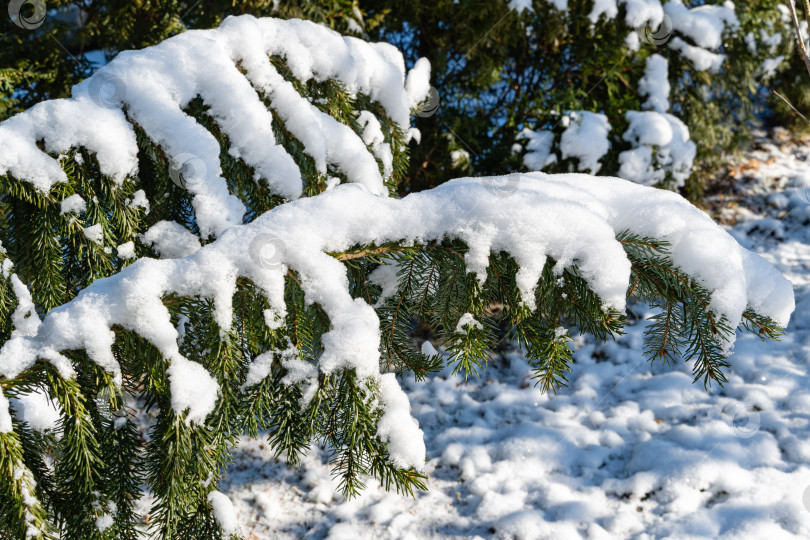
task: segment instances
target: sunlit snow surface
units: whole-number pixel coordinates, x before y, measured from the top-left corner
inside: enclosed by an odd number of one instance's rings
[[[754,178],[749,202],[753,208],[782,191],[790,202],[789,215],[780,219],[783,241],[752,232],[745,242],[779,267],[795,284],[798,305],[785,338],[779,343],[762,343],[751,334],[738,337],[727,386],[706,390],[691,381],[691,365],[651,366],[641,356],[644,321],[627,328],[628,334],[615,342],[599,344],[579,338],[570,387],[554,395],[543,395],[530,381],[528,364],[517,350],[496,359],[479,380],[466,381],[447,372],[422,383],[404,384],[427,443],[429,491],[410,498],[383,491],[373,480],[360,498],[346,503],[337,495],[321,450],[316,449],[299,469],[273,462],[266,439],[244,439],[220,488],[234,503],[243,533],[247,538],[508,538],[523,539],[678,538],[780,539],[810,537],[810,510],[802,500],[810,482],[810,237],[801,216],[804,180],[793,178],[802,161],[771,148],[760,160],[776,155],[778,162]],[[757,208],[757,222],[783,209]],[[733,231],[742,239],[754,216]],[[781,175],[781,183],[768,177]]]
[[[408,538],[495,536],[510,538],[603,538],[648,537],[806,538],[810,532],[810,512],[802,505],[802,493],[810,484],[808,416],[810,409],[810,379],[806,374],[808,347],[800,343],[805,336],[790,335],[778,346],[760,344],[756,338],[742,337],[738,342],[727,389],[705,392],[700,385],[692,385],[688,367],[652,368],[640,357],[642,325],[636,325],[621,341],[604,345],[587,344],[578,351],[570,388],[555,396],[544,395],[529,383],[527,362],[518,354],[508,354],[487,371],[484,380],[466,383],[451,374],[407,386],[412,407],[423,428],[429,457],[430,491],[411,499],[370,487],[358,500],[342,503],[331,487],[329,468],[315,455],[300,470],[273,463],[265,440],[244,440],[236,454],[236,461],[222,485],[236,505],[243,531],[259,538],[298,537],[308,533],[313,538]]]

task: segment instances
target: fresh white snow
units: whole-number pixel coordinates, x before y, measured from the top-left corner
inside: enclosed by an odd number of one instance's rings
[[[690,140],[689,128],[677,117],[667,112],[670,107],[669,97],[671,88],[668,78],[668,61],[657,53],[647,58],[644,78],[639,81],[639,92],[648,97],[643,106],[648,111],[627,111],[625,116],[630,125],[622,137],[634,147],[619,154],[619,176],[638,183],[651,186],[664,182],[669,174],[674,181],[674,186],[681,187],[690,175],[697,151],[696,144]]]
[[[722,46],[724,32],[737,30],[740,26],[733,3],[727,2],[723,5],[703,5],[688,9],[681,0],[671,0],[664,5],[665,14],[671,18],[673,29],[688,37],[699,47],[715,50]]]
[[[664,57],[658,54],[652,54],[647,58],[644,76],[639,80],[638,89],[642,95],[647,96],[647,101],[643,104],[644,108],[661,113],[667,112],[670,107],[669,99],[671,88],[669,81],[668,62]]]
[[[82,228],[82,231],[85,237],[92,242],[100,245],[103,241],[103,229],[101,224],[94,224],[94,225]]]
[[[539,130],[535,131],[525,128],[518,135],[517,140],[527,140],[526,147],[527,151],[523,158],[524,165],[530,170],[538,171],[557,161],[557,156],[552,152],[552,148],[554,141],[554,133],[547,130]]]
[[[75,213],[77,214],[83,212],[86,208],[86,203],[80,194],[74,194],[61,201],[60,206],[60,215],[68,213]]]
[[[681,38],[676,36],[669,41],[669,46],[680,53],[691,62],[695,69],[699,71],[708,71],[712,73],[716,73],[720,71],[725,60],[725,55],[712,52],[703,48],[692,45],[685,41]]]
[[[683,186],[690,174],[697,150],[695,143],[691,141],[687,126],[679,119],[671,114],[652,111],[629,111],[625,114],[630,125],[622,137],[635,147],[619,155],[620,170],[618,174],[623,178],[645,185],[655,185],[665,180],[667,174],[671,175],[677,187]]]
[[[239,532],[239,525],[235,513],[233,505],[228,497],[222,493],[217,491],[212,491],[208,494],[207,499],[212,506],[214,516],[226,537]]]
[[[602,114],[585,111],[573,111],[569,112],[570,123],[562,135],[560,143],[560,148],[563,160],[572,157],[578,160],[577,171],[588,171],[592,174],[596,174],[601,167],[599,160],[608,152],[610,145],[608,134],[611,128],[607,117]]]
[[[464,313],[460,318],[457,324],[455,331],[458,334],[466,335],[469,331],[477,329],[479,330],[483,329],[483,325],[475,319],[473,315],[469,313]]]
[[[117,250],[116,251],[119,258],[126,259],[132,259],[136,258],[134,242],[130,241],[123,244],[117,246]]]
[[[11,406],[15,414],[19,420],[27,422],[32,430],[41,432],[50,431],[56,431],[60,417],[61,409],[57,402],[51,400],[45,391],[40,389],[17,397],[10,400]]]
[[[144,244],[153,248],[161,258],[168,259],[180,258],[188,256],[194,253],[200,249],[201,245],[197,236],[181,225],[173,221],[161,221],[156,223],[139,236]]]

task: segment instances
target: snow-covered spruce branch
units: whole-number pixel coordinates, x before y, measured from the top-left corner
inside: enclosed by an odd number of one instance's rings
[[[785,326],[793,307],[791,284],[759,256],[745,250],[701,212],[673,193],[641,187],[622,180],[581,176],[551,176],[537,173],[493,179],[463,179],[399,200],[380,197],[361,187],[342,186],[321,195],[278,207],[249,224],[230,228],[213,242],[187,258],[167,260],[142,259],[112,277],[101,279],[80,292],[74,300],[51,311],[40,326],[28,324],[29,332],[18,331],[3,346],[0,355],[3,376],[12,380],[39,359],[49,359],[66,378],[74,374],[70,361],[58,351],[85,349],[93,360],[120,381],[121,367],[113,355],[114,325],[134,331],[155,346],[167,360],[175,411],[187,411],[189,421],[202,422],[216,405],[217,383],[203,368],[181,357],[178,332],[163,301],[167,295],[213,299],[215,321],[225,333],[231,328],[237,277],[246,277],[263,292],[270,306],[264,317],[271,330],[282,326],[287,314],[283,288],[288,270],[295,273],[309,303],[317,303],[329,317],[331,329],[321,337],[323,352],[318,361],[318,371],[329,374],[352,369],[360,380],[379,376],[383,402],[392,405],[383,416],[379,433],[390,441],[393,460],[400,467],[420,467],[425,455],[416,424],[408,419],[407,401],[391,375],[380,375],[380,322],[372,306],[350,294],[345,266],[327,253],[343,252],[355,245],[432,243],[458,238],[469,248],[464,257],[467,270],[484,283],[491,254],[505,251],[518,265],[515,279],[521,302],[530,310],[536,309],[535,291],[549,256],[555,260],[556,275],[575,266],[606,309],[623,310],[632,266],[614,231],[618,229],[668,242],[673,264],[711,293],[707,309],[736,329],[747,307]],[[267,375],[268,364],[255,361],[246,378],[255,383]],[[496,181],[515,185],[510,197],[504,197],[491,187]],[[720,332],[718,338],[732,345],[734,333]],[[261,252],[273,248],[269,258]]]
[[[197,224],[203,237],[214,236],[228,227],[242,222],[246,209],[244,202],[229,192],[226,179],[221,177],[220,142],[186,108],[196,99],[200,99],[229,144],[228,153],[253,169],[255,178],[264,180],[273,192],[289,200],[302,196],[305,187],[300,161],[279,141],[273,127],[279,123],[300,143],[318,175],[341,174],[347,181],[361,183],[374,193],[384,194],[393,169],[393,153],[399,151],[386,141],[378,119],[371,112],[360,112],[361,135],[324,109],[329,99],[303,95],[301,86],[330,80],[341,84],[345,92],[364,95],[381,107],[399,131],[408,131],[410,109],[427,95],[428,64],[420,60],[406,82],[401,54],[391,45],[366,43],[354,38],[345,38],[317,24],[296,20],[256,19],[250,16],[228,18],[219,29],[187,32],[143,51],[121,53],[113,62],[73,89],[73,98],[42,103],[0,125],[0,172],[28,181],[44,192],[68,178],[60,163],[49,154],[64,154],[80,146],[97,156],[99,172],[119,185],[138,172],[138,142],[134,124],[167,155],[176,170],[191,169],[192,173],[184,185],[191,193]]]
[[[308,406],[318,396],[322,382],[335,392],[333,377],[348,371],[355,376],[337,385],[366,387],[379,399],[381,415],[370,434],[386,439],[393,463],[398,469],[420,468],[425,455],[419,428],[409,416],[407,400],[391,374],[380,374],[381,321],[368,303],[352,295],[344,261],[446,250],[452,259],[461,259],[484,290],[495,281],[514,279],[501,299],[512,307],[509,315],[520,328],[520,317],[553,310],[547,302],[564,303],[565,291],[582,279],[601,302],[584,312],[584,319],[605,320],[608,333],[619,328],[614,324],[628,291],[648,299],[699,304],[687,309],[714,315],[719,335],[697,329],[702,339],[715,342],[719,358],[734,338],[731,330],[745,318],[756,319],[748,307],[784,325],[792,308],[791,285],[759,257],[745,250],[701,212],[676,195],[615,179],[580,176],[551,176],[537,173],[497,178],[459,180],[400,200],[375,196],[360,186],[342,186],[321,195],[278,207],[249,224],[231,228],[213,242],[187,258],[168,260],[141,259],[115,276],[95,281],[68,304],[52,310],[39,327],[28,303],[21,302],[16,321],[32,321],[5,344],[0,355],[5,377],[15,378],[39,359],[48,359],[69,379],[72,364],[55,351],[86,349],[92,360],[116,375],[121,369],[113,355],[114,327],[126,329],[146,338],[170,364],[164,367],[175,411],[187,411],[186,419],[201,423],[213,414],[223,390],[206,369],[180,355],[181,336],[166,305],[168,297],[210,298],[219,332],[231,332],[238,277],[248,278],[268,301],[263,323],[277,331],[291,318],[285,298],[285,278],[292,273],[309,303],[316,303],[328,318],[329,329],[320,336],[322,354],[302,360],[294,351],[269,351],[255,357],[238,378],[243,388],[262,384],[280,357],[286,383],[302,387],[294,407]],[[550,389],[564,379],[568,350],[558,328],[532,324],[521,328],[521,335],[531,344],[541,383]],[[484,294],[472,309],[480,320],[466,313],[455,322],[466,340],[483,327]],[[692,329],[684,322],[678,330],[656,333],[672,341],[653,357],[669,358]],[[506,252],[517,265],[510,276],[502,269],[494,281],[488,272],[493,255]],[[447,247],[447,240],[461,240],[464,246]],[[376,302],[385,301],[385,281]],[[570,301],[587,298],[580,290]],[[616,238],[615,229],[631,231]],[[397,283],[394,294],[405,288]],[[387,244],[379,249],[364,246]]]

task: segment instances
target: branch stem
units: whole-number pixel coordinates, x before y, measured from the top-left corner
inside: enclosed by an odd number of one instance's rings
[[[800,25],[795,5],[794,0],[788,0],[788,5],[791,12],[794,28],[797,38],[799,50],[808,72],[810,75],[810,56],[807,51],[801,31]],[[805,10],[808,9],[810,2],[805,0]],[[808,13],[804,14],[808,16]]]

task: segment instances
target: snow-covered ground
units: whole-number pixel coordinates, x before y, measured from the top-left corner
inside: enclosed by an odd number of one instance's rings
[[[691,365],[652,366],[641,356],[644,321],[640,319],[617,342],[599,343],[579,337],[570,386],[555,395],[545,395],[532,385],[528,364],[518,350],[505,352],[476,380],[466,380],[447,371],[425,382],[405,383],[415,416],[425,432],[428,455],[429,490],[411,498],[383,491],[373,480],[359,498],[345,502],[337,493],[322,454],[316,447],[300,468],[274,462],[266,440],[244,439],[235,452],[235,461],[219,488],[232,499],[246,538],[412,539],[431,538],[599,539],[604,538],[723,538],[768,540],[810,538],[810,277],[810,147],[789,142],[781,131],[772,138],[759,137],[757,149],[734,170],[734,194],[711,198],[710,207],[740,241],[772,261],[795,285],[798,307],[781,343],[763,343],[751,335],[740,336],[735,346],[729,383],[723,388],[692,384]],[[632,307],[640,316],[646,313],[642,306]]]

